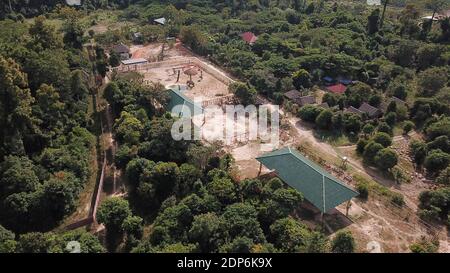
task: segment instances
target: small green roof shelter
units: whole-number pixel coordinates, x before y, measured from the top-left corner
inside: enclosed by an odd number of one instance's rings
[[[278,177],[290,186],[302,193],[304,197],[323,213],[327,213],[332,209],[344,202],[358,195],[358,192],[354,190],[336,178],[325,170],[302,155],[297,150],[288,147],[273,151],[256,158],[264,166],[271,170],[275,170]]]
[[[203,112],[203,108],[185,95],[181,91],[174,89],[168,89],[169,93],[170,101],[168,105],[168,108],[171,113],[179,117],[181,117],[185,108],[185,107],[190,111],[191,117],[192,117],[198,114],[202,114]],[[176,109],[174,109],[175,106],[183,106]]]

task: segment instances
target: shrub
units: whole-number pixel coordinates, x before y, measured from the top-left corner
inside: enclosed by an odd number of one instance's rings
[[[362,199],[367,199],[369,195],[369,187],[367,183],[359,182],[358,183],[356,187],[356,188],[359,193],[359,197]]]
[[[392,139],[390,135],[384,132],[377,132],[373,138],[372,140],[375,142],[380,144],[384,146],[385,148],[390,146],[392,143]]]
[[[380,132],[382,132],[386,133],[390,135],[392,135],[392,129],[387,123],[383,122],[381,123],[380,123],[377,130]]]
[[[450,163],[450,154],[448,154],[444,152],[439,149],[435,149],[437,150],[433,150],[426,156],[425,160],[424,165],[429,172],[433,174],[435,174],[446,168]]]
[[[329,110],[324,110],[319,114],[315,120],[316,125],[321,129],[329,129],[331,126],[333,113]]]
[[[428,152],[427,146],[425,142],[415,140],[410,143],[410,150],[416,164],[418,165],[422,165]]]
[[[391,169],[391,173],[393,177],[396,182],[396,183],[401,184],[401,183],[410,182],[410,179],[399,166],[395,166]]]
[[[390,125],[391,126],[395,125],[395,124],[397,121],[397,114],[394,112],[389,112],[389,113],[385,115],[385,119],[386,123]]]
[[[371,135],[374,131],[375,128],[374,127],[372,124],[368,123],[369,124],[364,125],[363,130],[362,128],[363,133],[367,135]]]
[[[363,156],[365,161],[369,163],[374,163],[374,161],[375,157],[380,150],[384,149],[384,147],[380,144],[373,141],[370,141],[366,146],[364,149],[364,151]]]
[[[430,241],[425,239],[426,238],[421,238],[421,240],[420,241],[415,243],[410,246],[410,249],[412,253],[434,253],[438,252],[439,246],[439,240],[434,240]]]
[[[353,237],[350,231],[339,231],[336,235],[332,242],[332,251],[336,253],[353,253],[355,248],[355,242]]]
[[[445,184],[450,184],[450,165],[440,173],[436,180],[436,183]]]
[[[403,206],[405,203],[403,195],[402,195],[398,193],[394,193],[391,197],[391,202],[399,206]]]
[[[398,162],[398,158],[397,155],[392,149],[388,148],[381,149],[383,150],[378,151],[375,157],[374,161],[377,166],[382,170],[388,170],[395,166]]]
[[[315,121],[318,116],[323,110],[323,108],[311,105],[307,105],[303,107],[301,107],[299,113],[299,117],[304,121],[311,122],[315,122]]]
[[[364,152],[365,147],[368,143],[368,140],[364,139],[365,138],[360,138],[357,143],[356,150],[359,155],[362,155]]]
[[[415,126],[413,122],[411,121],[406,121],[403,127],[403,133],[406,135],[411,131],[413,130]]]

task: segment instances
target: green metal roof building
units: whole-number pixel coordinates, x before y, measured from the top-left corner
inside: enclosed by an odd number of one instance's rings
[[[287,147],[263,155],[263,156],[256,158],[259,162],[268,168],[277,172],[278,177],[290,186],[301,192],[307,200],[316,206],[323,214],[342,203],[358,195],[358,192],[338,180],[319,166],[306,158],[294,149]]]
[[[168,108],[172,113],[173,114],[179,117],[181,117],[186,106],[189,111],[190,111],[191,115],[191,117],[198,114],[202,114],[203,112],[203,108],[199,105],[183,94],[181,91],[172,88],[167,91],[169,91],[170,101],[168,107]],[[183,106],[178,109],[174,109],[175,106]]]

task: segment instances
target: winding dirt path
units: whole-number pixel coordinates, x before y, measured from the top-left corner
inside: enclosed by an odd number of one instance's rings
[[[390,179],[385,177],[377,170],[363,165],[360,160],[347,156],[348,164],[355,170],[365,176],[370,177],[377,182],[387,187],[394,192],[401,193],[404,197],[406,207],[412,212],[411,219],[407,220],[403,219],[401,215],[396,215],[389,207],[379,204],[371,202],[362,204],[358,201],[357,203],[351,202],[356,206],[366,215],[363,219],[356,220],[349,228],[355,232],[362,242],[370,241],[371,242],[375,241],[382,244],[384,250],[391,252],[409,252],[409,245],[427,235],[427,230],[416,222],[421,220],[414,215],[417,210],[417,199],[420,192],[430,187],[429,185],[417,179],[410,183],[406,183],[399,185]],[[313,129],[306,126],[298,117],[288,117],[288,121],[298,134],[300,142],[307,142],[309,146],[319,154],[323,154],[335,158],[343,158],[343,152],[356,149],[356,145],[336,147],[321,141],[315,137]],[[449,240],[443,232],[441,236],[440,245],[441,243],[440,252],[449,252]],[[397,136],[393,138],[393,142],[399,142],[405,140],[404,136]]]
[[[289,120],[290,124],[294,127],[303,140],[307,141],[316,149],[320,150],[320,152],[338,158],[342,158],[345,156],[340,152],[343,150],[352,150],[356,149],[356,145],[335,147],[325,142],[321,142],[314,136],[313,129],[306,127],[300,119],[296,117],[290,117]],[[376,169],[363,165],[361,161],[348,156],[347,155],[348,164],[357,171],[357,172],[370,177],[377,182],[389,188],[393,191],[399,193],[404,194],[404,189],[402,189],[402,185],[399,185],[390,179],[385,177]],[[417,208],[417,204],[416,200],[419,194],[416,190],[414,196],[408,195],[405,196],[405,202],[411,209],[416,210]],[[394,142],[403,140],[404,136],[396,136],[393,140]]]

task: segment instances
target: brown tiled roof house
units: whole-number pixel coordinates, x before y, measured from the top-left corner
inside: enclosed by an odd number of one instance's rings
[[[379,117],[382,113],[380,109],[377,108],[372,106],[367,103],[364,102],[359,108],[358,110],[367,114],[369,118],[375,118]]]

